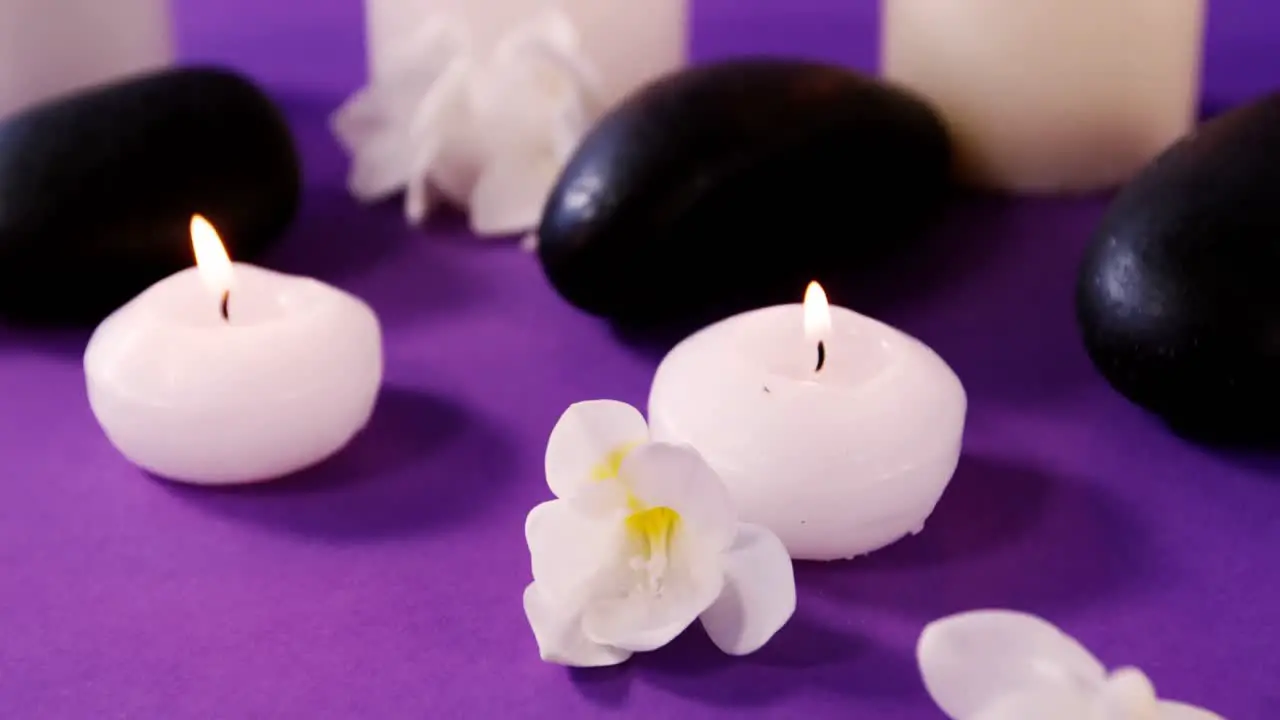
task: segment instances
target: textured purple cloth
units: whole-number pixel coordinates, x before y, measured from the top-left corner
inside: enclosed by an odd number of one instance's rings
[[[925,533],[864,561],[799,569],[800,605],[795,619],[763,652],[746,659],[726,659],[695,629],[670,647],[615,669],[577,673],[540,663],[519,600],[530,573],[522,529],[526,510],[549,496],[541,472],[545,439],[558,414],[573,401],[607,396],[643,405],[658,353],[623,345],[605,326],[562,303],[548,288],[532,257],[509,245],[477,243],[448,228],[407,231],[395,205],[362,211],[344,193],[345,160],[326,130],[326,115],[363,79],[362,15],[358,0],[186,0],[177,4],[185,58],[233,63],[262,80],[288,108],[306,160],[308,188],[303,216],[274,264],[347,287],[375,305],[387,330],[387,389],[371,428],[346,454],[306,477],[247,491],[202,491],[148,479],[120,458],[99,432],[85,401],[80,354],[84,338],[0,334],[0,716],[7,720],[432,718],[737,717],[921,720],[940,718],[917,678],[912,647],[923,624],[937,616],[988,605],[1040,612],[1083,640],[1108,663],[1143,666],[1165,694],[1214,708],[1232,720],[1276,720],[1280,711],[1280,462],[1219,455],[1181,442],[1115,395],[1091,369],[1078,344],[1070,307],[1074,269],[1103,201],[969,201],[956,210],[939,233],[943,249],[926,253],[858,307],[920,336],[954,365],[971,393],[971,417],[961,469]],[[695,53],[702,58],[760,51],[809,55],[872,66],[876,20],[870,3],[847,0],[696,0]],[[1261,0],[1214,0],[1206,96],[1213,107],[1239,102],[1280,82],[1280,6]]]

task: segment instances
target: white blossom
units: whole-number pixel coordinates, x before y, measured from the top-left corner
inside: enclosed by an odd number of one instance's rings
[[[561,11],[550,11],[510,30],[489,54],[478,53],[467,24],[446,15],[433,16],[404,48],[393,72],[355,93],[332,117],[332,130],[353,160],[347,184],[354,197],[372,203],[404,191],[406,219],[420,223],[441,198],[468,211],[473,232],[483,236],[519,234],[535,228],[553,184],[583,135],[602,111],[597,73],[582,51],[571,19]]]
[[[524,593],[525,609],[544,661],[573,666],[601,666],[622,663],[633,653],[661,648],[699,619],[713,642],[728,654],[743,655],[761,648],[786,622],[795,611],[796,593],[791,560],[780,540],[766,528],[739,522],[726,486],[694,448],[650,441],[646,423],[636,408],[615,401],[593,401],[571,405],[552,431],[546,454],[546,478],[555,498],[532,509],[525,524],[534,580]]]
[[[929,624],[921,635],[916,652],[928,693],[951,720],[1224,720],[1213,712],[1181,703],[1159,699],[1149,678],[1135,667],[1110,671],[1078,642],[1041,618],[1007,610],[981,610],[951,616]]]

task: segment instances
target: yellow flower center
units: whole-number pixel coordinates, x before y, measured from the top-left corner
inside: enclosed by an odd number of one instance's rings
[[[615,478],[619,475],[621,465],[627,455],[641,443],[637,442],[632,442],[620,446],[609,452],[604,460],[592,469],[591,479],[596,482],[600,482]]]
[[[628,533],[638,542],[638,551],[631,564],[635,569],[646,571],[649,590],[660,593],[665,572],[668,566],[672,541],[680,520],[680,515],[669,507],[654,507],[645,509],[636,509],[626,518],[625,523]],[[638,507],[639,502],[633,499],[629,503],[633,509]]]
[[[665,573],[668,567],[672,541],[680,520],[680,514],[668,507],[648,507],[626,488],[626,504],[629,514],[624,520],[626,532],[634,542],[635,554],[631,560],[631,567],[644,573],[648,590],[660,594]],[[628,454],[643,443],[632,442],[621,445],[609,452],[604,459],[592,469],[591,478],[595,483],[619,479],[621,466]]]

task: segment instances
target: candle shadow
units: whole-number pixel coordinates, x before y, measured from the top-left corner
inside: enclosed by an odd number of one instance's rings
[[[1055,479],[1033,469],[964,454],[949,485],[921,533],[909,536],[880,551],[856,560],[858,566],[866,568],[895,568],[936,566],[989,554],[1016,543],[1033,532],[1042,521],[1055,491]]]
[[[894,699],[915,697],[922,691],[912,656],[895,652],[869,638],[839,630],[802,608],[763,649],[749,656],[732,657],[717,649],[697,624],[663,649],[633,657],[627,664],[603,670],[572,670],[569,677],[582,696],[597,705],[608,708],[621,708],[627,704],[633,683],[646,684],[705,705],[742,709],[773,706],[799,694],[821,693],[844,697]]]
[[[849,604],[885,607],[926,620],[978,607],[1018,607],[1049,613],[1095,602],[1107,596],[1154,585],[1164,569],[1148,538],[1135,521],[1137,515],[1103,490],[1080,480],[1056,477],[1036,469],[966,455],[956,478],[922,532],[866,557],[840,563],[801,563],[797,578],[808,591],[841,598]]]
[[[426,533],[465,522],[486,510],[512,476],[512,450],[503,437],[479,417],[448,400],[405,388],[385,388],[369,425],[344,451],[318,466],[270,483],[226,488],[202,488],[156,480],[176,496],[206,511],[272,529],[337,542]]]

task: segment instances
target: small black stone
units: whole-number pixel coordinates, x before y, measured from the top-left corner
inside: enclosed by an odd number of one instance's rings
[[[1212,443],[1270,445],[1280,441],[1280,231],[1280,95],[1274,95],[1215,118],[1162,154],[1119,193],[1092,241],[1082,265],[1077,292],[1077,312],[1086,350],[1099,371],[1125,398],[1163,418],[1181,436]]]
[[[567,301],[588,312],[635,326],[684,319],[713,307],[744,308],[775,300],[796,301],[809,280],[825,280],[900,248],[922,233],[949,195],[951,145],[942,121],[931,107],[905,91],[842,68],[811,62],[774,59],[745,59],[698,66],[665,77],[637,92],[601,119],[583,141],[551,193],[539,230],[539,258],[552,285]]]
[[[234,260],[253,260],[284,233],[297,212],[301,186],[299,162],[288,127],[274,104],[250,81],[225,69],[183,68],[141,76],[59,98],[17,114],[0,125],[0,316],[18,323],[94,323],[155,282],[194,263],[188,225],[193,214],[203,214],[215,225]]]

